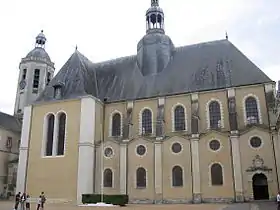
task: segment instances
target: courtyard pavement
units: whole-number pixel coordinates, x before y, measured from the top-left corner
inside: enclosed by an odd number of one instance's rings
[[[143,209],[148,210],[175,210],[173,209],[180,210],[276,210],[277,208],[276,203],[270,202],[260,202],[256,203],[252,203],[234,204],[202,204],[198,205],[198,204],[194,205],[174,204],[175,205],[170,204],[162,205],[129,205],[126,207],[78,207],[74,205],[68,204],[46,204],[46,206],[44,210],[83,210],[81,209],[88,210],[98,209],[107,210],[111,209],[118,210],[139,210]],[[0,210],[13,210],[13,202],[9,202],[1,201],[0,204]],[[36,209],[36,204],[32,204],[31,206],[31,210]]]

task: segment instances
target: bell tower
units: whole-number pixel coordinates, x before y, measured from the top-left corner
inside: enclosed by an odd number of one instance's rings
[[[45,49],[45,45],[47,40],[42,30],[37,36],[35,41],[35,45],[34,49],[29,52],[26,57],[22,58],[19,66],[19,74],[17,91],[16,96],[16,100],[14,110],[14,115],[20,118],[23,116],[24,107],[30,104],[35,101],[37,97],[44,89],[48,84],[53,77],[55,69],[54,65]]]

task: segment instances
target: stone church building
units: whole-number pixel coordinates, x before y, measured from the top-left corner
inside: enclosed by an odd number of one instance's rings
[[[159,6],[158,0],[152,0],[150,8],[146,11],[146,33],[138,43],[136,55],[116,59],[98,63],[92,62],[76,49],[66,63],[54,77],[54,65],[44,49],[46,38],[42,32],[36,39],[37,45],[28,57],[23,59],[20,68],[18,95],[16,103],[17,114],[21,115],[24,110],[17,183],[17,191],[25,191],[35,197],[43,190],[50,201],[62,202],[67,201],[81,203],[81,194],[94,193],[117,194],[128,194],[131,203],[167,203],[240,201],[266,199],[274,199],[279,188],[280,174],[279,141],[276,126],[275,101],[275,82],[268,77],[227,39],[207,42],[179,47],[175,47],[170,37],[166,35],[164,27],[164,12]],[[25,103],[36,100],[31,104]]]

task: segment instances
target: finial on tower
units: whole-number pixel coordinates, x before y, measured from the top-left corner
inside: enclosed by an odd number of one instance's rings
[[[151,6],[159,6],[159,4],[158,0],[151,0]]]
[[[225,36],[226,34],[226,38],[228,41],[228,34],[226,30]]]
[[[75,49],[77,52],[78,48],[77,43]]]

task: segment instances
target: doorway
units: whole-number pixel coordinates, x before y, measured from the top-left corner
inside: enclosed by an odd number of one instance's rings
[[[255,174],[252,179],[252,185],[253,190],[254,200],[268,200],[269,198],[268,185],[267,178],[264,174],[260,173],[262,174]]]

